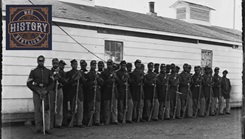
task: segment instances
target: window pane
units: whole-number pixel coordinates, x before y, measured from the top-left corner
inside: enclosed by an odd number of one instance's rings
[[[119,61],[117,62],[121,61],[121,54],[120,53],[116,53],[115,57],[115,61]]]
[[[115,50],[116,48],[116,42],[112,42],[111,45],[111,51],[117,51]]]
[[[118,42],[117,44],[117,48],[116,51],[118,52],[122,52],[122,42]]]
[[[109,41],[105,41],[105,51],[110,51],[110,47],[109,49],[110,42]]]

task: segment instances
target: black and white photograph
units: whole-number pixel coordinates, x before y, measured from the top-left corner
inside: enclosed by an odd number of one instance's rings
[[[1,139],[128,139],[245,139],[245,36],[245,23],[244,0],[1,0],[2,26],[2,59],[1,128]]]

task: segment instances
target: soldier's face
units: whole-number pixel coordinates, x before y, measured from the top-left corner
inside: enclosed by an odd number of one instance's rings
[[[65,65],[61,63],[60,62],[59,67],[62,71],[65,67]]]
[[[127,71],[131,72],[130,71],[133,69],[131,68],[133,67],[129,66],[127,67]]]
[[[121,67],[121,69],[126,70],[126,64],[122,64]]]
[[[200,73],[200,69],[198,67],[196,70],[195,68],[195,73],[199,74]]]
[[[104,67],[104,65],[100,64],[98,65],[98,69],[103,69]]]
[[[162,72],[166,72],[166,67],[162,67],[161,70]]]
[[[44,61],[38,61],[38,65],[39,67],[43,67],[44,65]]]
[[[215,74],[219,74],[219,70],[215,70]]]
[[[113,67],[113,65],[111,64],[107,64],[107,68],[112,69]]]
[[[59,67],[59,63],[57,62],[53,62],[55,63],[52,63],[53,68],[55,68],[55,69]]]
[[[149,66],[148,69],[150,71],[154,70],[153,69],[153,66]]]
[[[80,67],[83,69],[85,69],[87,67],[87,63],[83,63],[79,65],[81,66]]]
[[[73,62],[71,65],[72,69],[77,69],[78,64],[76,63],[78,62]]]
[[[91,65],[91,69],[94,70],[96,69],[96,64],[92,64],[94,65]]]
[[[158,70],[159,70],[159,66],[155,66],[155,69]]]
[[[141,68],[141,63],[136,63],[136,68]]]
[[[223,76],[226,77],[227,75],[227,73],[223,73]]]

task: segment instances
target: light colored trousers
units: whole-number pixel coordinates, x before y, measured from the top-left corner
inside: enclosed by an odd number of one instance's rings
[[[113,98],[112,104],[113,102],[112,113],[111,111],[111,107],[110,109],[111,105],[111,100],[104,100],[104,112],[105,116],[104,114],[105,121],[107,121],[109,117],[110,122],[114,123],[118,123],[118,102],[116,98]]]
[[[126,102],[128,102],[127,106],[128,105],[126,116],[126,121],[132,121],[133,107],[133,103],[132,99],[130,99]],[[118,116],[118,120],[121,121],[123,120],[124,108],[125,108],[124,101],[126,100],[119,100],[119,105],[117,106],[119,106],[118,110],[119,110]]]
[[[62,125],[63,117],[63,91],[61,87],[59,90],[58,88],[57,95],[57,107],[56,112],[58,113],[55,113],[55,98],[56,92],[54,91],[51,92],[50,97],[51,118],[50,117],[51,123],[50,121],[51,125],[50,127],[53,128],[53,126],[60,126]]]
[[[139,115],[139,118],[142,119],[143,117],[143,113],[144,103],[143,99],[142,99],[138,101],[136,100],[132,103],[134,104],[133,111],[133,120],[137,120],[139,111],[139,109],[141,109],[141,111]],[[140,105],[142,107],[139,108]]]
[[[100,112],[101,108],[100,110],[101,106],[101,102],[97,101],[96,100],[95,107],[95,112],[92,118],[93,118],[93,122],[96,123],[100,123]],[[91,113],[93,109],[94,102],[89,102],[88,105],[88,115],[89,121],[91,116],[92,113]]]
[[[193,109],[194,115],[198,109],[197,116],[204,116],[205,112],[205,98],[200,98],[199,102],[197,99],[193,99]]]
[[[214,113],[218,111],[216,111],[219,107],[219,112],[217,112],[223,114],[223,112],[225,107],[224,98],[221,96],[220,98],[216,97],[213,97],[212,100],[211,107],[211,111]]]
[[[34,92],[33,93],[33,101],[34,105],[35,119],[35,124],[37,129],[42,129],[43,118],[42,115],[42,100],[40,99],[40,95]],[[49,94],[46,94],[44,99],[45,115],[44,113],[45,121],[45,130],[49,130],[50,128],[50,115],[49,98]]]
[[[159,103],[158,99],[155,99],[155,104],[153,109],[152,116],[151,118],[154,119],[158,119],[159,107]],[[147,99],[146,101],[145,99],[145,104],[146,110],[145,108],[146,112],[146,117],[148,118],[150,115],[150,113],[152,105],[152,100]]]

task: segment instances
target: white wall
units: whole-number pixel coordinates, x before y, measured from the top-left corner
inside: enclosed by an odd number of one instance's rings
[[[118,35],[102,34],[98,34],[97,31],[73,28],[63,27],[66,31],[87,48],[92,51],[100,57],[104,59],[104,41],[107,40],[123,41],[124,45],[124,59],[128,62],[133,62],[137,59],[141,59],[145,65],[149,62],[168,63],[166,64],[174,63],[181,67],[182,67],[183,63],[189,63],[193,66],[201,64],[201,49],[213,50],[213,67],[219,66],[221,72],[225,69],[229,71],[228,77],[231,79],[232,89],[232,101],[237,101],[241,102],[242,94],[242,82],[241,78],[242,68],[242,50],[238,49],[234,49],[226,47],[222,47],[214,45],[200,44],[194,44],[151,39],[136,37]],[[55,57],[63,60],[68,64],[66,69],[66,71],[70,69],[70,60],[75,59],[79,60],[84,59],[89,63],[91,59],[98,60],[97,58],[89,53],[67,36],[57,27],[53,26],[53,51],[6,51],[5,39],[5,21],[3,21],[3,63],[3,78],[2,83],[3,87],[2,100],[3,107],[1,112],[5,113],[28,112],[33,111],[32,92],[26,87],[26,83],[30,70],[36,67],[36,57],[42,54],[46,57],[45,65],[49,68],[51,68],[51,60]]]

